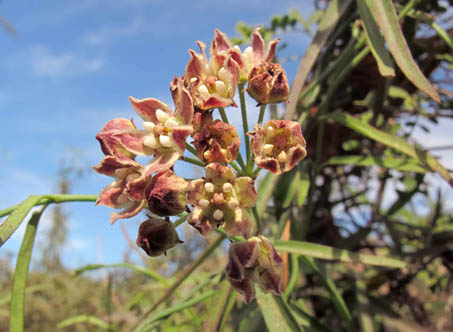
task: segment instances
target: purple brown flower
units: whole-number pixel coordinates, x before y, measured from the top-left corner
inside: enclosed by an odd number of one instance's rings
[[[138,236],[136,242],[136,244],[146,252],[146,254],[152,257],[159,256],[179,243],[182,243],[172,223],[166,220],[150,218],[142,223],[139,228]]]
[[[142,165],[135,161],[130,159],[121,159],[117,156],[108,155],[104,157],[100,164],[94,167],[94,170],[101,174],[113,177],[115,180],[101,191],[95,205],[102,205],[118,209],[122,209],[121,213],[112,212],[110,220],[112,224],[119,219],[131,218],[139,213],[146,205],[145,197],[144,193],[147,180],[143,178],[141,173],[143,169]]]
[[[249,177],[241,177],[237,178],[230,167],[215,163],[211,163],[206,166],[206,178],[193,180],[189,184],[187,191],[188,203],[194,206],[188,218],[189,223],[197,229],[201,234],[206,235],[215,227],[224,226],[226,232],[229,236],[238,235],[242,235],[247,238],[250,230],[250,225],[247,208],[254,206],[257,196],[254,186],[254,181]]]
[[[229,249],[229,261],[226,268],[227,277],[233,288],[243,295],[245,303],[250,303],[253,299],[255,295],[254,282],[265,292],[271,292],[277,295],[281,295],[281,270],[283,261],[269,240],[263,236],[256,236],[245,241],[232,243]]]
[[[240,79],[240,66],[236,60],[239,55],[229,52],[230,47],[229,43],[224,34],[216,30],[214,39],[211,45],[209,60],[205,52],[206,46],[203,42],[199,41],[197,43],[200,49],[200,54],[190,49],[189,52],[191,58],[187,64],[184,76],[184,82],[192,96],[196,107],[202,110],[206,110],[217,107],[235,106],[233,98]]]
[[[275,174],[289,171],[301,160],[306,156],[306,142],[302,135],[300,124],[292,121],[276,120],[270,120],[264,126],[256,125],[253,132],[247,134],[252,137],[251,142],[251,148],[254,154],[254,160],[258,167],[266,169]]]
[[[197,134],[193,135],[194,141],[193,143],[198,153],[200,160],[201,160],[207,163],[216,162],[225,164],[235,160],[240,146],[240,138],[234,126],[217,119],[212,123],[206,123]]]
[[[147,186],[146,195],[149,210],[153,213],[159,216],[171,216],[179,214],[185,210],[187,202],[186,197],[186,191],[188,184],[184,179],[178,176],[171,170],[157,173],[152,179],[151,183]]]

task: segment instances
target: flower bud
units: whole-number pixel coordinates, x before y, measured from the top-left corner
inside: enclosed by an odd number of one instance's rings
[[[177,233],[172,223],[162,219],[154,219],[150,218],[140,225],[136,244],[144,250],[146,254],[152,257],[158,256],[164,253],[169,249],[182,242],[179,238]]]
[[[238,242],[231,244],[229,251],[229,261],[226,270],[227,277],[233,288],[242,294],[246,303],[250,303],[253,299],[255,294],[253,283],[256,283],[264,292],[272,292],[277,295],[281,295],[281,275],[282,259],[275,250],[270,241],[266,238],[262,236],[257,236],[249,239],[248,241]]]
[[[264,62],[253,67],[250,72],[248,78],[248,94],[257,101],[258,105],[262,105],[281,102],[286,100],[289,94],[289,86],[285,70],[281,66],[280,64],[268,62]]]
[[[176,215],[182,212],[186,209],[187,200],[186,199],[186,191],[188,183],[182,178],[178,176],[171,170],[167,170],[156,174],[153,178],[146,191],[146,197],[149,210],[153,213],[160,216],[169,216]]]

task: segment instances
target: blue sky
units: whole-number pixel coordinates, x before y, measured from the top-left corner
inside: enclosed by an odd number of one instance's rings
[[[94,137],[107,121],[113,118],[135,116],[127,98],[130,94],[138,98],[156,97],[171,105],[169,83],[175,75],[182,75],[189,57],[188,48],[196,49],[196,39],[209,44],[217,27],[231,37],[236,35],[235,26],[239,20],[254,25],[268,24],[273,14],[284,14],[296,7],[307,18],[311,12],[311,1],[262,1],[258,0],[190,1],[138,0],[122,1],[87,0],[75,1],[18,1],[6,0],[0,3],[0,15],[8,20],[16,30],[16,37],[0,28],[0,113],[3,119],[3,126],[0,132],[1,172],[0,208],[16,204],[31,193],[40,194],[55,192],[59,164],[64,158],[76,167],[87,169],[87,173],[73,186],[73,193],[98,193],[111,179],[90,172],[89,167],[98,163],[102,157],[98,144]],[[119,221],[114,227],[109,224],[110,209],[87,203],[73,203],[64,205],[70,216],[70,237],[66,252],[66,262],[71,266],[94,262],[119,262],[126,246],[119,223],[126,224],[130,234],[134,238],[139,221],[144,220],[143,216],[130,221]],[[310,41],[309,37],[301,33],[290,34],[291,46],[283,51],[280,56],[301,55]],[[23,232],[23,226],[1,249],[0,255],[18,250]],[[51,218],[45,213],[40,228],[41,234],[49,227]],[[290,77],[294,76],[297,66],[296,62],[285,65]]]

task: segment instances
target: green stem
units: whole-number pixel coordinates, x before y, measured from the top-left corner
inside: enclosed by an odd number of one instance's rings
[[[260,217],[259,216],[256,206],[256,205],[252,207],[252,212],[254,216],[256,222],[258,234],[262,234],[263,228]]]
[[[266,107],[266,105],[262,105],[260,108],[259,116],[258,121],[257,123],[260,124],[262,124],[263,120]]]
[[[186,143],[185,146],[188,151],[198,158],[198,154],[194,147],[193,147],[188,143]]]
[[[205,164],[199,160],[197,159],[192,158],[185,156],[180,160],[202,167],[205,167]]]
[[[239,174],[237,175],[242,175],[243,173],[243,172],[235,162],[231,162],[230,164],[233,169]]]
[[[145,312],[132,328],[131,327],[130,331],[134,331],[156,308],[166,300],[170,297],[170,296],[192,273],[195,269],[203,263],[205,259],[209,257],[212,252],[216,249],[225,238],[225,236],[219,236],[206,250],[192,265],[189,269],[185,271],[183,275],[181,275],[178,279],[154,304],[149,310]]]
[[[29,266],[38,225],[41,216],[47,206],[48,205],[44,205],[39,212],[34,212],[27,225],[25,233],[18,255],[13,283],[10,308],[10,331],[16,332],[20,332],[24,331],[24,307],[26,283],[27,281]]]
[[[218,109],[223,122],[228,123],[229,123],[227,116],[223,107],[219,107]]]
[[[185,221],[187,220],[188,216],[188,214],[186,214],[184,215],[175,221],[173,223],[174,228],[176,228],[180,225]]]
[[[35,206],[54,203],[75,202],[95,202],[99,195],[80,194],[51,194],[49,195],[43,195],[39,196],[38,201]],[[8,215],[16,209],[20,205],[16,205],[0,210],[0,218],[4,217],[4,216]]]
[[[251,155],[249,137],[247,134],[248,132],[248,124],[246,106],[244,90],[244,83],[240,83],[238,87],[239,91],[241,109],[241,113],[243,125],[244,138],[245,142],[246,154],[246,169],[248,170],[250,166],[251,162]]]

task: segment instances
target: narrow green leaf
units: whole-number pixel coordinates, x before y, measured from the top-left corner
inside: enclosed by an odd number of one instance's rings
[[[334,0],[330,2],[329,6],[323,15],[319,24],[318,29],[314,37],[312,42],[306,51],[299,65],[297,73],[292,85],[285,114],[284,116],[285,120],[291,120],[295,113],[300,93],[304,85],[306,79],[326,42],[331,34],[335,29],[337,23],[341,18],[353,0]]]
[[[20,204],[15,208],[4,222],[0,226],[0,247],[5,243],[18,227],[30,211],[39,201],[40,197],[35,195],[30,195]]]
[[[24,308],[26,284],[28,276],[28,271],[37,230],[38,224],[41,216],[46,206],[44,206],[41,210],[33,213],[27,225],[25,233],[18,255],[11,294],[10,317],[10,332],[22,332],[24,329]],[[31,210],[32,205],[30,205]]]
[[[400,171],[409,172],[425,173],[431,170],[425,166],[421,165],[418,161],[412,158],[396,158],[388,157],[360,156],[337,156],[329,159],[325,164],[332,165],[345,165],[368,166],[377,166],[382,168],[395,169]]]
[[[77,269],[73,272],[75,276],[78,276],[85,272],[105,268],[124,268],[131,269],[137,272],[142,273],[163,284],[168,287],[171,285],[169,281],[155,272],[146,268],[136,265],[129,263],[119,263],[115,264],[89,264],[85,266],[81,267]]]
[[[315,262],[311,257],[302,256],[301,258],[305,265],[306,265],[319,277],[329,293],[330,297],[338,312],[346,323],[349,331],[353,330],[352,316],[337,287],[330,276],[327,274],[325,270],[321,270]]]
[[[453,39],[441,26],[434,22],[433,21],[430,25],[437,33],[447,44],[452,50],[453,48]]]
[[[214,292],[216,291],[210,290],[195,298],[191,300],[183,302],[173,307],[163,310],[156,314],[144,320],[134,331],[137,332],[143,332],[150,331],[154,327],[153,323],[159,320],[166,318],[171,315],[177,312],[181,311],[185,309],[193,306],[205,300],[216,293]]]
[[[292,315],[287,305],[282,298],[269,293],[265,294],[258,288],[256,288],[256,294],[257,300],[267,326],[270,332],[296,332],[303,331],[298,325],[295,319]]]
[[[355,131],[368,138],[376,141],[394,149],[415,159],[420,163],[429,167],[432,171],[436,172],[452,186],[453,186],[453,179],[447,170],[441,165],[439,161],[427,152],[413,146],[400,137],[389,134],[379,130],[363,122],[348,114],[341,112],[334,112],[327,115],[327,117]]]
[[[361,279],[355,281],[356,290],[357,308],[361,330],[361,331],[366,332],[374,332],[374,328],[373,319],[369,311],[369,300],[366,295],[366,287],[365,282]]]
[[[399,67],[408,79],[419,89],[424,92],[437,102],[440,103],[439,95],[435,89],[423,74],[413,58],[409,48],[400,27],[398,17],[395,9],[391,0],[372,1],[368,1],[372,13],[388,46],[390,51]]]
[[[336,260],[347,263],[360,263],[368,265],[389,267],[398,268],[406,267],[406,263],[400,260],[392,258],[356,253],[346,250],[308,242],[298,241],[291,241],[275,240],[274,245],[277,250],[287,252],[298,255],[312,257],[327,260]]]
[[[95,316],[87,315],[80,315],[72,317],[71,317],[59,323],[57,327],[61,329],[74,325],[82,323],[86,323],[93,326],[97,327],[103,330],[111,330],[111,326],[106,322]]]
[[[377,62],[379,70],[382,76],[388,77],[389,76],[395,76],[395,73],[392,59],[387,49],[386,49],[384,40],[380,33],[379,28],[371,12],[370,7],[370,2],[374,0],[357,0],[358,9],[363,23],[365,32],[367,39],[368,44]]]

